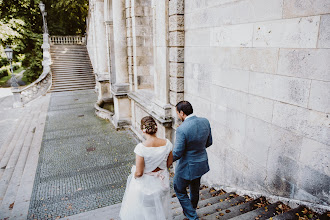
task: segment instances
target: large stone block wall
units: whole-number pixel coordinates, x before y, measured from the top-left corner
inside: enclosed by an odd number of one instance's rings
[[[152,89],[153,87],[154,74],[153,73],[154,68],[153,55],[153,17],[151,0],[138,1],[132,0],[126,0],[126,19],[127,37],[127,41],[128,65],[128,69],[130,77],[131,84],[135,84],[135,89]]]
[[[197,115],[208,118],[211,122],[214,140],[213,146],[208,149],[211,170],[203,180],[210,184],[234,187],[240,189],[284,197],[291,199],[326,205],[330,204],[329,184],[330,180],[330,114],[330,3],[326,0],[311,1],[307,0],[269,0],[266,5],[264,0],[189,0],[184,3],[184,24],[185,36],[184,59],[184,98],[192,103]]]

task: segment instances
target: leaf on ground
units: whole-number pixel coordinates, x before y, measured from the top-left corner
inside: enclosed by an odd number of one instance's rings
[[[14,202],[9,205],[9,210],[12,210],[14,206]]]

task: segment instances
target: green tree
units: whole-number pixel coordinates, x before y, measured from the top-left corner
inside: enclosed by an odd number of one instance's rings
[[[0,0],[0,39],[1,49],[0,58],[0,67],[8,64],[7,60],[4,53],[4,49],[6,45],[11,45],[14,51],[14,61],[16,60],[24,54],[22,63],[24,68],[28,70],[25,73],[27,79],[31,82],[38,78],[42,71],[42,51],[41,47],[42,43],[42,28],[43,24],[42,17],[39,7],[40,0]],[[86,25],[86,19],[88,12],[88,0],[43,0],[46,7],[48,28],[50,35],[81,35],[85,33]]]
[[[48,28],[50,35],[84,35],[86,28],[86,18],[88,14],[88,0],[44,0],[47,12]]]
[[[42,43],[42,19],[38,4],[39,4],[39,1],[33,0],[0,0],[0,35],[4,37],[0,37],[1,49],[1,60],[5,59],[3,49],[7,45],[11,45],[14,52],[14,61],[17,61],[20,56],[24,53],[24,58],[22,62],[23,66],[28,69],[27,73],[31,76],[26,78],[31,82],[38,78],[42,71],[42,50],[40,47]]]

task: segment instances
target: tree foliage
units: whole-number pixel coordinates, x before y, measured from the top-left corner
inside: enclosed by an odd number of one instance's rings
[[[4,53],[4,49],[6,45],[11,45],[14,52],[14,61],[18,61],[20,56],[21,58],[24,53],[24,58],[22,62],[23,67],[28,70],[25,73],[27,80],[31,82],[38,78],[42,71],[42,34],[43,22],[41,13],[39,7],[40,0],[0,0],[0,56],[0,67],[8,65],[8,62]],[[88,12],[88,0],[43,0],[46,7],[48,28],[50,35],[70,35],[85,34],[86,24],[85,20]]]
[[[46,5],[48,24],[49,33],[52,35],[84,35],[86,28],[86,18],[88,14],[88,0],[44,0],[45,5]]]
[[[18,61],[19,57],[24,53],[24,58],[22,61],[24,68],[33,70],[33,77],[27,78],[30,82],[37,78],[41,74],[42,68],[41,61],[42,63],[42,51],[41,47],[42,41],[42,19],[38,4],[39,4],[39,1],[33,0],[8,0],[2,1],[0,0],[0,31],[1,39],[0,37],[1,47],[1,61],[6,60],[3,50],[6,45],[10,45],[14,51],[14,61]],[[3,66],[4,62],[1,63]]]

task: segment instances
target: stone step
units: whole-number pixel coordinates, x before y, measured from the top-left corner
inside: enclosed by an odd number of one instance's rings
[[[82,55],[87,56],[89,56],[87,50],[58,50],[56,51],[50,51],[50,54],[56,56],[66,56],[74,54],[78,56]]]
[[[87,70],[92,71],[93,69],[94,68],[90,65],[69,65],[65,66],[67,65],[58,64],[58,65],[56,64],[51,67],[52,71],[60,70],[61,71],[79,70]]]
[[[66,89],[72,89],[79,88],[77,89],[88,88],[93,88],[96,86],[94,85],[88,84],[90,85],[63,85],[53,86],[52,85],[51,90]]]
[[[55,85],[61,83],[76,83],[74,82],[94,83],[95,85],[95,79],[91,78],[81,78],[74,77],[70,78],[56,78],[56,80],[53,80],[53,84]]]
[[[213,204],[212,203],[208,203],[208,205],[201,207],[197,210],[197,214],[199,218],[203,217],[204,216],[209,215],[221,209],[221,210],[226,209],[238,203],[246,201],[244,197],[236,197],[222,202],[218,202]],[[179,214],[181,215],[175,217],[174,219],[176,220],[183,219],[184,217],[183,213]]]
[[[13,168],[13,173],[8,183],[8,188],[7,186],[6,192],[3,198],[2,203],[0,207],[0,219],[3,218],[10,217],[11,213],[12,207],[15,203],[15,199],[17,194],[18,189],[21,183],[21,179],[25,165],[26,161],[30,148],[36,128],[37,124],[38,114],[34,112],[31,116],[32,120],[29,126],[29,128],[27,134],[24,138],[23,146],[22,147],[20,151],[19,156]]]
[[[23,125],[22,123],[22,129],[15,143],[14,149],[11,154],[0,180],[0,205],[1,207],[6,192],[11,179],[13,174],[18,160],[22,149],[24,145],[25,141],[28,137],[30,130],[29,131],[33,118],[30,113],[25,116],[27,119]]]
[[[86,46],[74,47],[62,46],[64,47],[57,47],[51,46],[50,51],[64,51],[68,49],[71,51],[74,50],[87,50]]]
[[[271,220],[280,219],[286,220],[299,219],[297,215],[291,213],[300,212],[305,207],[300,207],[287,211],[289,207],[284,205],[280,202],[271,204],[263,197],[252,199],[247,196],[238,196],[233,192],[227,193],[222,190],[216,191],[213,189],[207,189],[200,190],[200,198],[197,209],[197,213],[200,220],[210,220],[219,219],[223,220],[227,219],[242,220],[240,219],[255,220],[267,219]],[[91,211],[63,218],[59,220],[84,220],[93,219],[104,220],[108,219],[119,220],[119,215],[121,204],[114,205]],[[183,215],[181,206],[177,198],[173,197],[171,200],[172,215],[174,220],[188,219]],[[322,220],[329,219],[329,212],[311,219],[317,219]],[[308,218],[300,218],[304,220]]]
[[[65,76],[69,75],[67,76],[74,75],[89,75],[94,77],[94,75],[92,71],[93,70],[70,70],[66,71],[62,70],[55,70],[57,71],[52,71],[53,75],[57,76],[55,75],[61,76],[61,75]]]
[[[80,57],[80,59],[63,58],[59,59],[52,59],[52,65],[58,65],[63,63],[64,64],[81,64],[86,65],[86,64],[90,65],[90,61],[88,57]]]
[[[69,68],[82,67],[86,68],[90,67],[89,68],[93,67],[89,64],[91,63],[65,63],[61,62],[63,63],[53,63],[51,66],[51,68],[56,68],[60,67],[64,68],[62,67]]]
[[[202,217],[203,220],[221,219],[225,220],[230,219],[232,218],[248,212],[256,209],[261,206],[266,205],[266,200],[264,197],[260,197],[260,198],[235,206],[229,208],[225,210],[219,211],[209,215]]]
[[[5,152],[0,162],[0,181],[2,177],[2,176],[6,169],[11,156],[16,146],[16,142],[17,143],[25,125],[28,119],[26,116],[22,118],[21,119],[18,123],[18,125],[17,130],[15,130],[13,131],[14,135],[9,135],[13,137],[7,141],[10,143],[6,146],[4,146],[5,150]]]
[[[13,141],[14,137],[17,133],[16,131],[20,128],[20,124],[21,124],[23,119],[25,118],[23,117],[21,117],[18,121],[15,126],[9,134],[6,140],[2,145],[0,149],[0,161],[1,161],[7,150],[11,142]],[[0,177],[1,179],[1,174]]]
[[[94,89],[95,85],[96,84],[87,84],[87,85],[82,83],[80,84],[57,84],[59,85],[52,84],[54,85],[50,88],[54,89],[65,88],[70,88],[68,87],[73,88],[88,87],[93,87]]]
[[[81,81],[88,82],[86,81],[95,82],[95,78],[93,77],[87,76],[89,75],[85,76],[74,76],[76,75],[70,76],[71,75],[67,76],[64,76],[60,77],[62,76],[54,77],[53,79],[53,83],[56,82],[56,83],[65,82],[72,82]]]
[[[61,61],[76,62],[80,60],[81,59],[85,60],[89,60],[89,58],[88,54],[71,54],[73,55],[69,54],[71,55],[64,55],[58,56],[60,55],[53,55],[52,58],[53,63],[55,61]]]
[[[53,82],[52,87],[50,91],[52,92],[71,91],[87,89],[94,89],[96,84],[92,66],[91,64],[86,46],[82,45],[82,46],[67,47],[66,45],[61,45],[59,46],[51,47],[51,52],[53,63],[51,67],[53,74]]]
[[[93,72],[93,68],[89,66],[74,66],[66,67],[62,65],[60,66],[56,66],[51,68],[52,70],[52,72],[63,72],[63,73],[72,71],[76,71],[81,72],[81,71],[88,72]]]
[[[80,80],[87,79],[91,79],[95,80],[95,76],[90,73],[86,72],[73,72],[69,73],[65,74],[66,73],[53,74],[53,79],[73,79]]]
[[[51,51],[50,54],[55,57],[70,57],[68,58],[78,56],[89,57],[88,52],[84,50],[79,51],[75,50],[71,50],[69,51]]]
[[[88,57],[80,57],[79,59],[67,58],[63,57],[65,58],[56,59],[52,59],[53,64],[69,63],[77,63],[77,64],[81,63],[85,64],[87,63],[89,64],[90,62]]]
[[[286,219],[298,220],[299,218],[300,217],[296,214],[299,213],[305,208],[302,206],[300,206],[294,209],[289,210],[289,211],[273,217],[272,219],[275,220],[288,220]]]
[[[80,58],[89,59],[89,56],[87,52],[85,53],[78,53],[80,54],[76,53],[64,54],[55,53],[51,54],[51,57],[53,61],[56,60],[63,59],[76,60]]]
[[[72,53],[88,53],[88,52],[86,48],[68,48],[62,49],[64,48],[60,48],[56,49],[51,49],[50,51],[51,55],[53,52],[53,54],[64,55]]]
[[[85,48],[53,48],[55,49],[51,49],[50,52],[53,53],[58,53],[65,54],[75,52],[79,53],[80,52],[86,53],[87,51],[87,49]]]
[[[77,83],[79,82],[75,83],[57,83],[56,85],[54,84],[55,85],[51,87],[54,89],[66,87],[70,88],[77,87],[92,87],[90,86],[94,87],[95,85],[94,83],[94,85],[90,83],[86,85],[86,83],[84,82]]]
[[[35,172],[37,169],[39,153],[40,151],[42,140],[47,114],[50,99],[48,97],[41,97],[46,101],[43,101],[39,109],[37,123],[35,131],[28,156],[25,165],[23,173],[22,172],[21,182],[18,189],[10,219],[27,219],[28,212],[34,181],[35,176]]]
[[[65,57],[73,54],[79,56],[85,56],[89,57],[88,52],[87,50],[83,50],[79,51],[75,50],[72,50],[68,51],[53,51],[49,52],[55,57]]]
[[[89,57],[88,53],[71,53],[65,54],[53,53],[55,54],[51,54],[52,61],[60,59],[65,59],[72,60],[74,61],[78,59],[78,58],[89,59]]]
[[[277,206],[279,206],[283,204],[280,202],[276,202],[276,203],[268,205],[246,213],[235,217],[230,219],[233,220],[249,220],[254,219],[263,220],[268,219],[279,214],[278,211],[281,209]]]
[[[317,216],[314,217],[310,220],[329,220],[330,218],[330,211],[327,212]]]
[[[77,70],[65,71],[67,72],[60,70],[62,71],[54,71],[52,72],[53,76],[76,76],[74,75],[80,76],[87,75],[85,76],[90,76],[94,78],[95,78],[94,73],[93,75],[92,71],[84,70]]]
[[[62,70],[55,70],[51,72],[54,74],[56,74],[69,75],[73,73],[78,73],[76,74],[83,73],[87,73],[91,75],[95,75],[91,72],[93,72],[92,69],[88,70],[89,69],[85,70],[87,69],[73,69],[71,70],[66,70],[68,71]]]
[[[67,92],[72,91],[83,90],[87,90],[94,89],[95,87],[94,85],[93,87],[89,87],[85,88],[86,87],[82,88],[68,88],[64,87],[66,88],[55,89],[51,89],[51,92]]]
[[[94,76],[93,71],[91,70],[86,70],[80,69],[82,70],[77,69],[75,70],[70,70],[66,71],[62,70],[58,70],[52,71],[52,74],[55,75],[64,75],[79,74],[77,75],[82,74],[87,74],[93,76]]]

